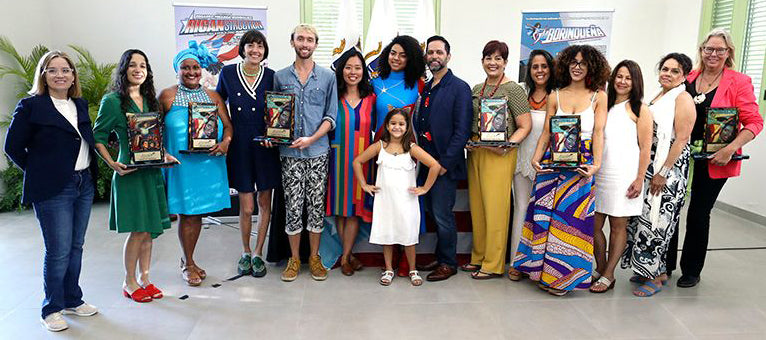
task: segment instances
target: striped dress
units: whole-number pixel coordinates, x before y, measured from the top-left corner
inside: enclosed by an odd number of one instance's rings
[[[356,107],[352,107],[344,97],[340,99],[336,121],[336,128],[331,134],[328,185],[326,211],[327,216],[359,217],[366,222],[371,222],[372,216],[372,197],[365,194],[355,177],[352,164],[355,157],[360,154],[369,146],[371,141],[374,121],[373,112],[375,106],[376,96],[372,94],[362,99]],[[370,177],[369,162],[363,166],[366,179]]]

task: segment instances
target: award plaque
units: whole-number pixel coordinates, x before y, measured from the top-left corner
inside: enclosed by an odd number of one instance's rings
[[[218,128],[218,118],[217,105],[212,103],[189,102],[188,127],[188,149],[179,151],[182,153],[209,153],[211,148],[217,144]]]
[[[126,164],[127,168],[151,167],[157,167],[170,165],[175,163],[169,162],[164,162],[164,154],[162,130],[162,123],[160,114],[156,112],[148,112],[146,113],[126,113],[127,123],[127,131],[129,146],[130,162]]]
[[[706,114],[704,129],[704,136],[702,146],[702,151],[693,155],[693,159],[705,159],[712,155],[733,141],[736,137],[738,133],[739,123],[739,113],[737,108],[708,108]],[[732,156],[732,160],[736,160],[749,159],[749,156],[745,155],[736,154]]]
[[[288,145],[292,144],[294,134],[295,94],[283,93],[267,91],[265,100],[266,102],[266,113],[264,118],[266,122],[266,132],[265,136],[254,137],[254,141],[259,142],[268,141],[273,144],[282,145]]]
[[[478,131],[479,137],[477,141],[470,141],[466,144],[470,146],[485,146],[508,147],[517,147],[518,143],[512,143],[507,141],[507,118],[509,113],[506,100],[502,99],[482,98],[480,104],[480,109],[478,123]]]
[[[549,144],[551,155],[551,162],[544,165],[545,168],[561,169],[574,169],[580,167],[580,138],[581,124],[579,116],[552,116],[550,119],[550,128],[551,134]]]

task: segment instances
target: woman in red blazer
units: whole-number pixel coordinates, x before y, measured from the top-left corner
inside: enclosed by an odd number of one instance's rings
[[[690,201],[686,224],[687,231],[684,239],[681,263],[682,276],[676,284],[680,287],[694,287],[699,281],[707,250],[710,222],[710,212],[727,178],[739,176],[742,161],[731,161],[732,155],[741,153],[741,147],[751,141],[763,128],[763,120],[759,113],[751,78],[744,74],[733,70],[735,55],[731,37],[725,30],[717,29],[710,32],[699,47],[697,68],[689,74],[687,90],[692,96],[696,105],[697,117],[691,137],[693,141],[703,139],[707,107],[735,107],[739,109],[739,132],[734,141],[718,151],[706,160],[698,160],[694,162]],[[668,273],[675,269],[678,237],[676,232],[671,242],[668,254]]]

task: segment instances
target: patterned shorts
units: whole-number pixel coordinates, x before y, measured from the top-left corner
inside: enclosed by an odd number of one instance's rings
[[[326,183],[328,168],[328,154],[313,158],[298,158],[281,156],[282,172],[282,179],[285,199],[287,207],[285,232],[289,235],[296,235],[302,231],[302,212],[305,204],[308,216],[306,229],[314,233],[321,233],[323,229],[323,224]]]

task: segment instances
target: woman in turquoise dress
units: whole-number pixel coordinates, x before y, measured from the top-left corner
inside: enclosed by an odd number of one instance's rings
[[[382,51],[379,59],[377,77],[373,79],[371,83],[377,98],[375,108],[378,113],[375,125],[375,132],[379,129],[387,113],[392,109],[414,106],[424,85],[421,78],[425,71],[424,53],[417,40],[410,36],[401,35],[394,38]]]
[[[111,183],[109,229],[122,233],[128,233],[123,250],[125,277],[123,285],[123,294],[137,302],[148,302],[154,299],[162,298],[163,293],[149,281],[152,246],[152,240],[160,235],[171,226],[168,214],[166,197],[161,169],[157,168],[127,169],[126,165],[131,163],[126,113],[156,112],[159,108],[153,83],[153,75],[147,57],[142,51],[132,49],[124,52],[119,62],[113,84],[112,91],[103,97],[94,128],[95,146],[102,160],[114,170]],[[119,154],[116,162],[111,156],[107,148],[109,136],[114,131],[119,141]],[[176,160],[171,154],[165,153],[165,160],[171,162]],[[138,265],[140,274],[139,279],[135,278]]]
[[[232,127],[225,104],[215,91],[206,89],[201,84],[202,69],[217,62],[216,58],[203,46],[192,40],[189,44],[189,48],[178,53],[173,61],[173,65],[181,82],[163,90],[160,95],[160,105],[164,114],[165,132],[165,147],[167,152],[176,156],[181,163],[165,171],[169,213],[179,215],[179,226],[178,233],[183,253],[181,263],[183,279],[191,286],[198,286],[208,274],[194,262],[193,255],[200,233],[202,216],[230,207],[229,189],[225,157],[232,138]],[[217,105],[219,114],[217,144],[210,148],[208,153],[183,153],[179,151],[188,149],[188,102],[213,103]]]

